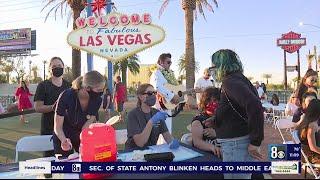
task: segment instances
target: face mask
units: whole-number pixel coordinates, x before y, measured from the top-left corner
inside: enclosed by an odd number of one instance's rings
[[[95,92],[91,90],[89,92],[88,90],[89,97],[95,99],[102,96],[103,94],[103,92]]]
[[[206,109],[205,109],[207,113],[208,111],[210,114],[214,114],[218,106],[219,105],[215,102],[209,102],[211,103],[207,104]]]
[[[58,77],[62,76],[63,74],[63,68],[59,67],[52,69],[52,72],[53,76]]]
[[[154,106],[156,102],[156,96],[154,95],[149,96],[149,94],[146,98],[145,103],[146,104],[149,106]]]

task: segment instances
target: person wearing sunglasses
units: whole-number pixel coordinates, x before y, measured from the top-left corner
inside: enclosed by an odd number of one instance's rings
[[[72,87],[66,90],[60,94],[55,112],[54,121],[54,131],[53,138],[54,150],[55,154],[61,154],[64,158],[73,153],[73,150],[79,153],[80,139],[80,134],[83,129],[88,128],[90,124],[94,123],[99,117],[98,111],[102,102],[102,98],[101,97],[104,91],[106,84],[105,78],[97,71],[91,71],[82,76],[79,77],[72,82]]]
[[[302,79],[296,91],[295,97],[297,97],[299,101],[298,103],[301,108],[302,102],[302,98],[303,94],[307,92],[309,88],[310,89],[314,89],[316,92],[317,95],[317,87],[318,77],[318,73],[312,69],[308,69],[306,73]]]
[[[150,84],[155,88],[159,95],[157,99],[155,107],[159,110],[161,111],[165,111],[170,115],[172,114],[172,110],[162,106],[161,104],[161,100],[160,96],[165,99],[166,102],[170,102],[174,104],[178,104],[180,99],[178,95],[174,94],[171,90],[166,87],[167,84],[171,84],[174,85],[174,81],[165,75],[169,73],[173,73],[170,69],[170,67],[172,63],[171,58],[171,54],[169,53],[164,53],[159,56],[157,63],[157,70],[153,72],[150,78]],[[172,133],[172,118],[168,117],[165,122],[170,133]],[[162,136],[159,137],[158,144],[160,144],[165,143],[165,142]],[[174,77],[174,75],[173,75],[169,77]]]
[[[148,84],[143,84],[138,87],[137,92],[137,107],[132,110],[128,113],[127,132],[127,140],[125,144],[125,149],[128,150],[140,149],[140,148],[144,149],[148,146],[156,145],[160,134],[164,137],[165,141],[169,144],[170,149],[175,149],[179,147],[179,143],[178,140],[174,139],[168,131],[165,121],[168,116],[166,112],[160,111],[152,107],[156,102],[156,95],[157,93],[152,85]]]

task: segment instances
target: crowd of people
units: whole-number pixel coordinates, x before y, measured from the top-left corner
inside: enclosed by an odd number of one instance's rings
[[[269,111],[261,106],[267,99],[267,92],[265,84],[257,82],[253,84],[243,74],[243,66],[238,55],[233,50],[223,49],[214,53],[211,58],[212,66],[204,70],[203,76],[198,79],[194,85],[199,113],[195,114],[191,121],[192,145],[196,148],[212,153],[224,161],[241,162],[259,161],[264,159],[259,149],[264,138],[264,112]],[[36,112],[42,113],[41,120],[41,135],[53,135],[54,151],[45,152],[44,156],[52,156],[58,153],[67,156],[80,149],[80,134],[83,129],[99,120],[99,109],[101,104],[105,112],[105,121],[111,117],[110,112],[113,105],[121,120],[124,121],[125,117],[124,103],[126,99],[126,87],[121,81],[120,76],[116,76],[114,93],[106,87],[106,78],[96,71],[91,71],[75,79],[71,84],[62,78],[64,66],[62,59],[54,56],[49,62],[50,78],[38,84],[34,97],[35,107]],[[166,104],[170,103],[179,106],[183,101],[181,95],[175,94],[165,85],[170,84],[175,85],[174,74],[170,69],[172,62],[170,53],[164,53],[159,56],[156,70],[152,72],[150,83],[142,84],[137,88],[137,106],[128,113],[127,122],[127,140],[125,144],[125,149],[130,150],[139,149],[158,144],[167,143],[171,149],[179,148],[179,141],[172,136],[172,110]],[[318,133],[320,121],[320,102],[317,98],[317,85],[318,73],[310,68],[306,73],[296,91],[291,95],[285,110],[285,114],[292,117],[292,121],[296,123],[296,128],[299,132],[303,148],[307,153],[312,163],[320,163],[320,133]],[[31,107],[29,96],[33,96],[23,80],[15,94],[18,101],[18,107],[21,112]],[[250,174],[225,174],[225,178],[250,178]],[[274,106],[279,106],[279,97],[273,93],[270,103]],[[27,122],[22,114],[19,120]]]

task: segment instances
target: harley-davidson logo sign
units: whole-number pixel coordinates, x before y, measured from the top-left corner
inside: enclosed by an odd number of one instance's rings
[[[291,31],[291,32],[282,35],[282,38],[278,39],[277,40],[277,45],[279,46],[287,52],[292,53],[298,51],[302,46],[306,45],[306,38],[301,38],[301,34],[295,33]]]
[[[151,24],[151,15],[146,13],[141,15],[137,14],[128,15],[115,12],[105,16],[82,18],[81,17],[76,20],[77,29],[69,33],[67,38],[68,44],[74,48],[86,51],[86,52],[103,57],[111,61],[116,61],[123,60],[130,56],[153,46],[163,41],[165,37],[165,32],[161,27]]]

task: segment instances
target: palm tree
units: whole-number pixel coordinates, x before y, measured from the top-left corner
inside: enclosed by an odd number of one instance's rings
[[[266,79],[268,85],[268,81],[272,76],[272,74],[263,74],[262,77]]]
[[[14,70],[14,66],[13,61],[8,60],[5,62],[3,62],[1,70],[4,72],[5,72],[6,76],[5,74],[6,78],[6,82],[9,83],[10,79],[10,73]]]
[[[67,9],[67,5],[71,8],[71,12],[69,12],[68,18],[69,20],[72,15],[73,21],[73,30],[77,29],[76,23],[75,23],[77,18],[80,17],[81,12],[84,10],[85,6],[86,0],[46,0],[48,1],[46,5],[44,6],[42,10],[49,6],[53,6],[48,12],[45,20],[47,20],[47,19],[50,14],[50,13],[54,12],[55,17],[59,9],[62,16],[63,15],[63,11]],[[72,51],[72,69],[73,79],[74,79],[81,75],[81,51],[73,48]]]
[[[130,72],[135,75],[139,73],[140,71],[140,67],[139,62],[140,62],[138,57],[136,54],[124,60],[116,62],[114,65],[114,74],[118,72],[120,74],[121,72],[122,82],[123,82],[126,87],[127,85],[127,70],[129,69]]]
[[[202,7],[206,7],[209,11],[214,12],[213,7],[209,4],[207,0],[182,0],[181,2],[181,6],[185,13],[185,25],[186,37],[185,50],[186,56],[185,54],[186,64],[186,88],[189,89],[193,88],[195,80],[195,64],[194,45],[193,29],[194,15],[194,11],[196,14],[197,10],[205,19],[205,15]],[[161,16],[161,15],[168,4],[170,0],[164,0],[164,1],[160,9],[159,16]],[[213,0],[214,4],[218,7],[218,4],[216,0]]]
[[[182,54],[184,55],[181,55],[178,61],[178,70],[180,75],[184,75],[185,79],[186,77],[186,73],[187,65],[186,58],[186,54]],[[199,72],[200,67],[199,62],[195,62],[195,72]]]

